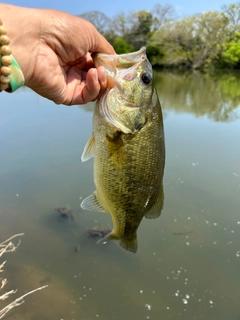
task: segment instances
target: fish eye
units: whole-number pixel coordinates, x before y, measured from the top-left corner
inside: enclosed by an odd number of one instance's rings
[[[141,77],[142,80],[144,84],[150,84],[152,80],[152,75],[150,73],[146,72],[147,73],[143,73]]]

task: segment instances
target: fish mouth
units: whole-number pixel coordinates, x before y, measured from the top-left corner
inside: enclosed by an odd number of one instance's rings
[[[108,69],[110,70],[118,68],[127,68],[132,66],[146,59],[146,47],[142,47],[139,51],[123,54],[113,54],[113,55],[101,53],[94,53],[92,54],[92,58],[96,67],[100,66],[104,66],[108,71]]]
[[[119,75],[120,77],[130,81],[136,76],[136,72],[135,72],[140,64],[147,59],[146,52],[146,47],[142,47],[139,51],[123,54],[117,55],[119,54],[112,55],[100,53],[93,53],[92,56],[94,63],[96,67],[103,66],[106,71],[108,84],[108,88],[112,88],[116,86],[120,91],[122,90],[115,78]]]

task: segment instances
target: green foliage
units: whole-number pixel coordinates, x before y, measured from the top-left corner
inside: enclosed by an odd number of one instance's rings
[[[159,45],[164,53],[163,61],[162,61],[165,66],[179,66],[187,68],[191,67],[193,63],[193,53],[195,49],[195,40],[193,36],[194,31],[195,17],[188,17],[179,21],[167,23],[160,28],[154,34],[152,37],[153,40],[159,43]]]
[[[130,42],[134,47],[135,50],[139,50],[141,47],[146,45],[149,40],[151,29],[152,24],[153,22],[152,15],[150,12],[144,11],[138,11],[140,12],[135,12],[132,16],[133,26],[131,30],[131,35],[129,38]]]
[[[229,101],[231,101],[234,108],[238,108],[239,107],[240,87],[240,76],[238,72],[239,71],[231,71],[231,73],[229,74],[225,73],[220,76],[216,75],[216,78],[218,78],[218,80],[222,93],[228,97]]]
[[[134,49],[133,45],[127,43],[123,38],[118,37],[114,39],[113,46],[116,52],[116,53],[121,54],[127,53],[129,52],[133,52],[134,50]]]
[[[146,48],[147,54],[149,60],[153,66],[161,66],[163,64],[162,62],[165,54],[164,53],[162,49],[158,44],[154,42],[150,42],[147,46]]]
[[[164,62],[166,66],[178,66],[182,68],[188,68],[197,69],[204,68],[211,65],[216,60],[223,49],[223,45],[227,38],[226,33],[227,19],[217,12],[211,12],[211,11],[203,14],[187,17],[181,20],[172,22],[164,25],[153,35],[153,38],[160,43],[165,53],[165,60]]]
[[[235,39],[226,44],[225,50],[222,54],[222,59],[224,63],[231,66],[232,67],[236,67],[236,66],[240,67],[240,32],[236,35]]]
[[[151,12],[145,10],[139,11],[129,15],[121,14],[112,19],[97,11],[87,13],[81,16],[92,22],[96,27],[107,39],[113,46],[116,52],[120,54],[138,50],[143,46],[147,46],[147,52],[149,59],[154,66],[171,67],[182,69],[209,69],[223,67],[240,68],[240,2],[222,6],[222,12],[211,11],[178,19],[174,18],[174,10],[172,6],[156,4]]]

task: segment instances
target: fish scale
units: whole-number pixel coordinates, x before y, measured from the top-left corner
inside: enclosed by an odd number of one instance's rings
[[[145,48],[141,48],[138,52],[123,55],[109,56],[101,53],[94,57],[95,64],[105,66],[110,86],[96,104],[93,119],[93,133],[84,150],[82,159],[86,160],[94,155],[94,179],[96,190],[94,194],[84,200],[81,205],[83,209],[105,211],[111,215],[113,222],[113,231],[100,242],[105,242],[112,239],[119,240],[121,246],[131,252],[137,252],[137,230],[143,217],[150,218],[158,218],[163,208],[163,176],[165,160],[165,153],[163,124],[161,107],[152,81],[146,85],[140,80],[143,73],[146,79],[152,75],[152,68],[146,57]],[[125,62],[126,73],[122,67],[119,74],[118,70],[121,66],[120,60]],[[133,77],[124,77],[130,73]],[[110,67],[107,63],[111,60]],[[126,63],[127,59],[131,62]]]

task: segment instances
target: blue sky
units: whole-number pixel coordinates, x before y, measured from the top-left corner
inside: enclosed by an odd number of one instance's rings
[[[112,17],[122,12],[129,13],[136,11],[144,10],[144,9],[149,11],[153,8],[156,3],[166,4],[170,4],[174,7],[178,17],[185,15],[191,15],[196,13],[200,13],[212,10],[220,11],[223,4],[227,4],[228,5],[237,1],[231,0],[202,0],[198,1],[194,0],[168,0],[164,1],[150,0],[91,0],[44,0],[18,0],[13,1],[9,1],[3,1],[4,3],[8,3],[21,6],[31,7],[46,8],[50,8],[64,11],[73,14],[79,14],[87,12],[96,10],[100,11],[104,13],[110,17]]]

